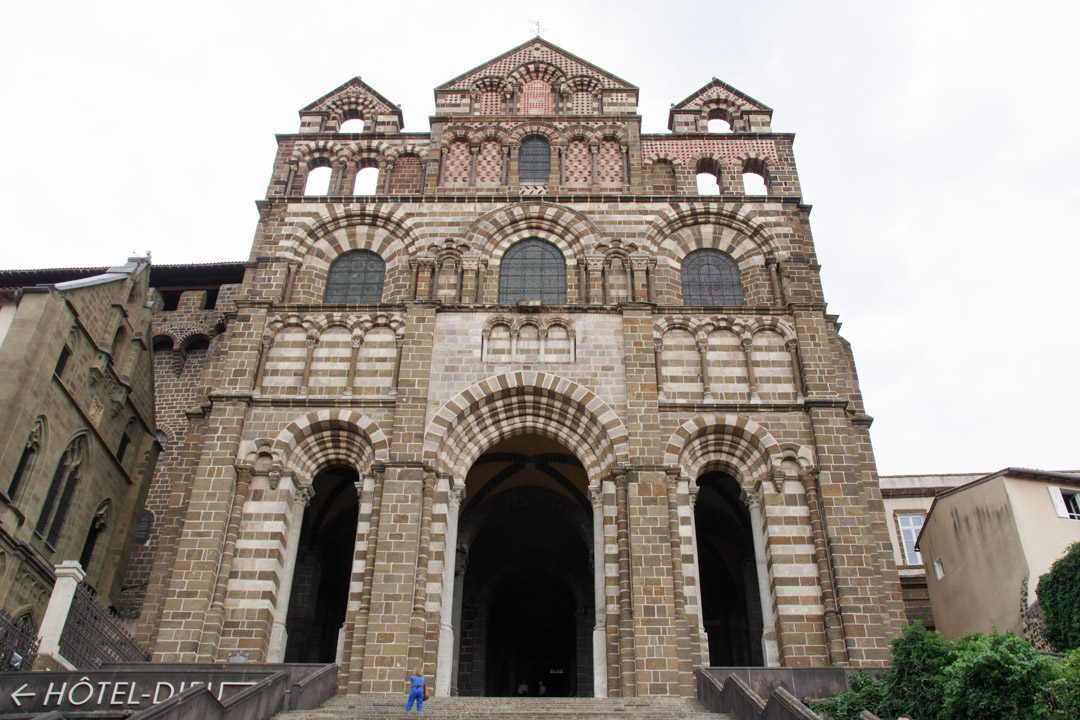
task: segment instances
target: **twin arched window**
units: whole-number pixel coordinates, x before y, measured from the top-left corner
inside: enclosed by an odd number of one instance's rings
[[[740,306],[744,304],[744,297],[738,264],[729,254],[714,249],[699,249],[688,254],[682,263],[683,304],[689,306]]]
[[[554,244],[538,238],[528,238],[515,244],[508,249],[500,263],[499,284],[499,303],[511,304],[521,301],[539,301],[544,304],[566,304],[566,264],[563,255]]]
[[[324,298],[325,303],[376,303],[382,300],[383,285],[385,276],[385,263],[376,253],[366,250],[353,250],[340,255],[330,266]]]

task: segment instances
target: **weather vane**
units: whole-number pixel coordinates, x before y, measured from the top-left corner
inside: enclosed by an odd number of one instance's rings
[[[528,20],[528,23],[535,26],[536,37],[539,38],[542,32],[547,30],[549,28],[541,28],[541,22],[537,20]]]

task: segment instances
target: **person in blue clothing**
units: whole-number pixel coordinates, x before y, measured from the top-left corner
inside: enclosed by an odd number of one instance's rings
[[[426,681],[423,675],[422,668],[418,668],[410,678],[411,686],[406,708],[406,712],[410,711],[415,700],[417,712],[422,712],[423,702],[425,698],[425,691]]]

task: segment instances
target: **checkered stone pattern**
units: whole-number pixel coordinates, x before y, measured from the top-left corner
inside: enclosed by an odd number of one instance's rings
[[[592,183],[592,156],[587,142],[579,139],[569,142],[565,153],[566,171],[566,185],[587,185]]]
[[[497,186],[502,182],[503,166],[503,154],[500,144],[493,140],[486,140],[481,143],[476,165],[476,186]]]
[[[597,182],[602,185],[621,185],[623,181],[623,157],[619,143],[614,141],[606,140],[600,143],[597,159]]]
[[[467,141],[456,141],[451,143],[445,159],[446,163],[443,180],[445,185],[469,185],[471,170],[471,152]]]
[[[487,91],[480,94],[478,105],[479,113],[483,115],[495,115],[504,113],[506,104],[501,92],[493,91]]]

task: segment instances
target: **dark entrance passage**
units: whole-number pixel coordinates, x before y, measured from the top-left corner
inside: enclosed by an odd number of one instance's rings
[[[457,690],[462,695],[513,696],[524,682],[529,695],[537,695],[542,682],[548,696],[588,696],[592,694],[592,631],[594,623],[593,583],[590,555],[592,521],[585,473],[578,460],[556,443],[543,438],[533,437],[508,440],[478,459],[466,481],[467,494],[460,518],[459,543],[467,551],[459,554],[459,574],[466,563],[460,614]]]
[[[714,666],[760,666],[764,664],[762,645],[762,618],[752,533],[749,512],[740,499],[741,487],[734,478],[724,472],[708,472],[697,480],[700,488],[695,508],[695,513],[703,618],[709,646],[709,665]]]
[[[335,661],[339,631],[345,620],[359,508],[355,483],[360,479],[355,469],[338,467],[324,470],[313,481],[314,494],[304,516],[287,619],[287,642],[284,662],[303,662],[330,663]]]

